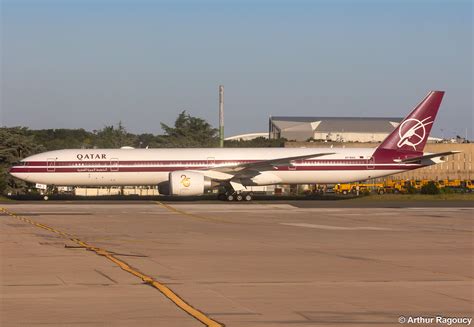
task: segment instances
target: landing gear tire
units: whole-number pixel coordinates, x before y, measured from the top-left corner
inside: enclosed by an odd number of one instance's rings
[[[232,202],[231,201],[243,202],[241,201],[249,202],[253,200],[253,195],[252,193],[242,192],[237,192],[227,191],[226,193],[222,193],[218,194],[218,199],[220,200]]]

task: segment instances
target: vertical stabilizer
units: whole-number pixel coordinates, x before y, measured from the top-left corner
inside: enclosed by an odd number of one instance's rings
[[[402,152],[423,152],[426,143],[437,114],[439,108],[444,95],[444,91],[431,91],[413,110],[381,144],[377,149],[401,151]]]

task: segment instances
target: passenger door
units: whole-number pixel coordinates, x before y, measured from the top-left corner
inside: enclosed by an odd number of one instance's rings
[[[47,161],[47,172],[55,172],[55,165],[56,159],[54,158],[48,158]]]
[[[110,171],[113,172],[118,172],[119,170],[119,162],[118,158],[111,158],[110,162],[111,166]]]
[[[370,159],[367,160],[367,168],[370,169],[374,169],[375,167],[375,159],[372,155],[370,158]]]

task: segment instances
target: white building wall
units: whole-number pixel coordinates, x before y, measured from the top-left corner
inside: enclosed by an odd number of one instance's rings
[[[334,132],[329,133],[325,132],[324,133],[320,132],[315,132],[313,138],[316,140],[324,140],[338,142],[380,142],[384,140],[388,135],[388,133],[356,133]]]

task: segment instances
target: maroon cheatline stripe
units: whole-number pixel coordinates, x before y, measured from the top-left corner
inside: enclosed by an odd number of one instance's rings
[[[73,168],[53,167],[38,167],[34,168],[21,166],[16,166],[9,171],[12,173],[43,173],[52,172],[61,173],[94,173],[117,172],[167,172],[179,170],[198,170],[207,169],[207,166],[185,166],[163,167],[93,167],[85,168],[77,167]],[[331,171],[354,170],[401,170],[414,169],[422,167],[421,165],[406,166],[394,165],[378,165],[374,164],[373,168],[366,165],[340,165],[324,166],[320,165],[314,166],[298,166],[294,167],[282,166],[275,167],[274,171]]]
[[[162,165],[179,164],[183,166],[190,165],[208,165],[209,161],[205,160],[142,160],[120,161],[102,160],[104,161],[25,161],[26,165],[25,166],[66,166],[107,166],[115,164],[124,165]],[[359,159],[320,159],[316,160],[296,160],[293,162],[299,163],[303,162],[308,163],[328,163],[332,162],[352,164],[367,164],[367,160]],[[263,159],[261,160],[212,160],[212,164],[234,164],[251,163],[265,161],[268,159]]]
[[[209,161],[205,160],[135,160],[123,161],[104,160],[100,161],[25,161],[26,166],[46,166],[50,165],[55,166],[106,166],[113,164],[128,165],[167,165],[174,164],[189,165],[194,164],[207,165]],[[212,160],[211,162],[218,164],[227,163],[239,163],[237,164],[246,163],[257,162],[262,160]]]

